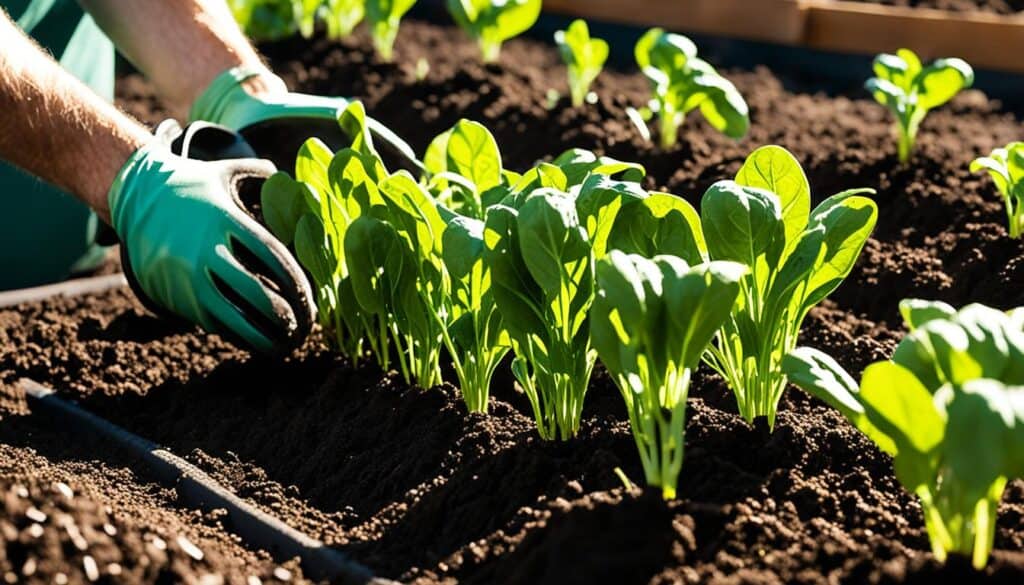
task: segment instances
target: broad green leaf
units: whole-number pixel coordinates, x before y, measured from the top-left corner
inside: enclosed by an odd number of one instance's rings
[[[857,190],[837,194],[824,201],[814,210],[809,223],[810,228],[820,225],[825,228],[823,251],[809,279],[807,286],[809,293],[806,307],[817,304],[835,289],[850,273],[877,221],[877,206],[871,199],[853,194],[860,192],[875,192],[872,190]]]
[[[759,148],[749,155],[736,175],[735,181],[742,186],[760,188],[774,193],[779,197],[785,228],[787,244],[790,248],[807,225],[810,211],[810,187],[805,174],[796,158],[784,148],[774,145],[767,145]]]
[[[475,266],[483,261],[484,248],[485,248],[483,239],[484,225],[482,221],[467,217],[459,216],[449,222],[443,234],[443,256],[444,262],[453,278],[462,279],[469,275]]]
[[[732,181],[719,181],[710,187],[701,200],[701,214],[705,238],[711,258],[715,260],[730,260],[754,267],[760,257],[764,256],[784,238],[784,226],[778,197],[765,190],[742,186]]]
[[[307,183],[315,188],[318,193],[327,193],[330,189],[327,170],[335,153],[320,140],[314,137],[309,139],[304,142],[297,154],[295,172],[296,180]]]
[[[363,19],[365,12],[365,0],[327,0],[327,6],[325,18],[328,31],[328,37],[336,40],[349,36]]]
[[[711,126],[732,138],[739,139],[746,135],[749,128],[749,111],[748,106],[741,94],[730,81],[718,75],[699,75],[692,80],[691,94],[687,101],[696,100],[701,113]]]
[[[970,165],[970,172],[975,173],[981,170],[987,170],[998,190],[1003,196],[1007,196],[1010,192],[1011,179],[1009,175],[1009,171],[1007,161],[1007,150],[1002,148],[994,150],[989,157],[980,157],[972,161]]]
[[[294,242],[296,226],[300,218],[304,213],[318,211],[308,206],[308,199],[313,195],[306,193],[309,187],[292,179],[286,173],[278,172],[266,179],[261,189],[261,203],[263,218],[273,234],[286,245],[290,245]]]
[[[591,336],[594,346],[606,367],[616,375],[625,375],[635,368],[637,354],[645,349],[642,345],[644,327],[647,323],[645,315],[652,305],[661,301],[656,297],[661,295],[661,275],[651,260],[613,250],[609,255],[596,264],[596,293],[591,318]],[[642,387],[636,387],[634,391],[642,391]]]
[[[469,179],[476,185],[478,192],[483,192],[502,183],[502,164],[498,147],[491,133],[481,124],[468,120],[462,120],[453,127],[447,141],[446,164],[447,170],[461,175]]]
[[[577,268],[576,264],[589,261],[590,249],[585,230],[580,225],[573,199],[566,194],[548,190],[538,190],[527,198],[520,209],[517,219],[517,227],[520,238],[520,253],[529,272],[548,298],[554,298],[563,292],[563,287],[573,286],[580,277],[567,271]]]
[[[629,206],[619,213],[609,239],[609,247],[650,258],[659,255],[675,255],[692,265],[699,264],[708,260],[707,245],[704,238],[700,217],[692,206],[682,198],[668,193],[651,193],[637,205]]]
[[[484,263],[491,271],[492,289],[497,305],[507,326],[521,338],[531,332],[545,330],[546,326],[541,316],[541,310],[544,300],[544,293],[530,275],[521,254],[520,239],[517,226],[519,212],[511,207],[499,204],[488,209],[486,213],[484,235]]]
[[[948,304],[940,301],[930,301],[918,299],[904,299],[899,303],[899,307],[901,315],[910,330],[912,331],[930,321],[940,319],[947,320],[955,316],[956,310]]]
[[[380,189],[388,203],[392,221],[400,230],[408,234],[418,253],[425,257],[441,252],[442,235],[446,227],[435,203],[419,184],[405,171],[399,171],[380,183]]]
[[[908,92],[910,88],[910,82],[916,74],[916,71],[911,71],[910,67],[906,60],[896,55],[883,53],[876,56],[873,62],[873,70],[876,76],[881,79],[892,83],[898,87],[905,88]]]
[[[935,406],[931,394],[910,371],[893,362],[883,361],[870,365],[863,373],[859,398],[871,423],[887,436],[893,440],[901,457],[907,449],[920,454],[928,454],[942,442],[944,435],[945,421]]]
[[[415,258],[407,243],[391,225],[374,218],[364,216],[355,220],[346,233],[345,242],[345,252],[350,271],[354,293],[360,305],[365,311],[385,317],[404,291],[415,290]]]
[[[647,193],[636,183],[616,181],[603,175],[593,174],[582,185],[575,202],[578,217],[588,236],[595,258],[602,258],[606,255],[610,235],[620,212],[624,207],[630,207],[639,203],[648,197]]]
[[[448,141],[454,129],[449,129],[434,138],[428,147],[423,160],[426,171],[431,175],[435,175],[446,172],[448,169],[447,165]]]
[[[569,83],[574,105],[578,107],[582,104],[591,84],[598,76],[609,54],[609,46],[607,42],[601,39],[591,39],[589,29],[585,21],[578,19],[572,22],[565,31],[556,31],[555,40],[561,55],[568,68]]]
[[[749,267],[733,262],[718,261],[691,267],[685,274],[679,275],[671,271],[666,271],[663,283],[667,317],[670,321],[667,338],[667,347],[675,352],[682,365],[692,370],[696,368],[709,343],[730,314],[740,289],[740,281],[749,271]]]
[[[958,482],[968,489],[975,498],[980,497],[997,477],[1012,477],[1024,471],[1019,464],[1024,453],[1024,443],[1015,443],[1014,429],[1019,423],[1014,408],[1012,395],[1024,396],[1024,389],[1017,387],[1008,387],[996,380],[979,379],[968,381],[953,393],[953,398],[947,408],[948,420],[944,452],[946,460]]]
[[[607,157],[598,157],[593,152],[582,149],[571,149],[564,152],[550,163],[560,168],[565,173],[567,186],[581,185],[588,176],[593,173],[600,174],[625,181],[640,182],[645,174],[645,169],[641,164],[620,161]]]
[[[327,244],[323,223],[320,218],[309,212],[301,216],[296,225],[294,242],[297,258],[310,273],[318,287],[329,283],[337,265],[337,260],[331,252],[332,248]]]
[[[898,452],[894,441],[871,423],[858,396],[859,388],[851,376],[830,356],[810,347],[799,347],[783,358],[782,369],[792,383],[836,409],[883,451],[893,456]]]
[[[930,65],[922,69],[915,80],[917,95],[917,107],[927,110],[943,105],[954,97],[959,91],[973,86],[974,74],[973,69],[963,60],[956,58],[938,59]]]
[[[871,78],[865,83],[865,87],[872,95],[877,102],[885,106],[900,115],[904,113],[907,107],[906,102],[908,98],[906,92],[893,83],[883,79],[875,78]]]

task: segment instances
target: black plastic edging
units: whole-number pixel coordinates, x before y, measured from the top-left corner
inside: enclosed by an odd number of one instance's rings
[[[124,274],[116,274],[76,279],[48,285],[0,292],[0,308],[10,307],[26,302],[37,301],[60,295],[65,296],[74,296],[105,291],[128,284]]]
[[[73,433],[91,432],[113,442],[127,453],[140,459],[160,482],[174,486],[182,499],[188,504],[203,510],[223,509],[227,511],[226,527],[251,546],[266,550],[279,562],[298,557],[305,575],[314,580],[324,580],[345,585],[398,585],[392,581],[373,577],[370,570],[321,542],[298,531],[251,505],[229,491],[193,465],[157,445],[91,413],[72,402],[59,397],[55,391],[25,377],[19,383],[33,407],[62,423],[61,428]]]

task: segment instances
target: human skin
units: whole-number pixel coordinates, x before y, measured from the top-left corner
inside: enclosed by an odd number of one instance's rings
[[[0,158],[70,193],[92,208],[103,221],[110,222],[108,191],[117,174],[132,153],[153,138],[146,128],[101,98],[66,71],[0,11]],[[159,94],[178,114],[184,113],[217,75],[234,66],[263,67],[258,55],[239,30],[224,2],[203,0],[84,0],[80,2],[117,46],[155,85]],[[247,82],[246,89],[255,95],[287,91],[281,80],[268,72]]]

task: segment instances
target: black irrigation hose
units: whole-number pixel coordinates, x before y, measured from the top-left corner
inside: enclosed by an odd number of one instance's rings
[[[57,296],[73,296],[101,292],[127,284],[125,276],[121,273],[117,274],[77,279],[37,287],[5,291],[0,291],[0,308],[11,307],[25,302],[36,301]]]
[[[314,580],[326,580],[343,585],[398,585],[389,580],[374,578],[369,569],[349,559],[345,555],[302,533],[239,498],[190,463],[153,443],[85,410],[76,404],[58,396],[55,391],[25,377],[19,382],[34,410],[44,413],[60,424],[60,428],[72,433],[93,433],[114,443],[126,452],[139,458],[160,482],[174,486],[184,502],[203,510],[223,509],[227,511],[227,527],[251,546],[267,550],[279,562],[299,557],[304,573]]]

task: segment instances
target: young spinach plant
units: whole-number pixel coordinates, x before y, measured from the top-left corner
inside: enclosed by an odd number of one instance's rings
[[[393,60],[393,47],[399,28],[401,18],[410,10],[417,0],[365,0],[365,17],[370,24],[372,37],[375,48],[382,59],[389,62]]]
[[[1014,238],[1021,238],[1024,222],[1024,210],[1021,205],[1024,201],[1024,142],[1013,142],[1004,147],[993,150],[989,156],[976,159],[970,165],[971,172],[988,171],[998,190],[1005,200],[1009,235]]]
[[[446,5],[456,23],[466,32],[479,43],[483,62],[496,62],[500,54],[502,43],[528,30],[536,21],[540,15],[542,0],[446,0]]]
[[[950,553],[968,556],[976,569],[983,569],[993,548],[998,504],[1008,479],[1024,476],[1024,313],[1019,308],[1009,314],[976,303],[957,311],[944,303],[905,299],[900,308],[911,331],[897,347],[891,360],[872,364],[864,371],[859,385],[832,357],[809,347],[796,348],[784,361],[784,369],[794,383],[838,410],[882,450],[892,456],[896,477],[907,490],[919,498],[933,553],[943,563]]]
[[[656,256],[651,259],[614,250],[597,264],[597,294],[591,310],[592,338],[600,358],[613,377],[626,403],[633,435],[638,448],[648,485],[660,488],[665,499],[675,498],[678,476],[683,462],[686,403],[692,374],[715,333],[728,317],[739,292],[741,279],[749,268],[735,262],[712,262],[691,267],[677,256]]]
[[[327,28],[327,37],[335,41],[349,36],[364,18],[366,9],[366,0],[327,0],[323,15]]]
[[[898,155],[900,163],[906,163],[911,155],[920,125],[929,111],[946,103],[962,90],[968,88],[973,84],[974,72],[968,63],[958,58],[939,59],[924,67],[917,55],[909,49],[899,49],[896,54],[880,54],[874,60],[873,69],[876,76],[866,82],[865,87],[879,103],[887,107],[893,114],[897,122],[898,138]]]
[[[547,440],[569,440],[578,433],[582,407],[597,353],[591,348],[589,310],[594,297],[594,262],[607,254],[608,241],[614,221],[625,200],[638,199],[639,186],[611,181],[604,175],[590,174],[581,186],[567,190],[567,174],[558,167],[544,164],[522,178],[528,186],[486,210],[484,262],[491,269],[491,289],[514,350],[513,372],[531,402],[540,436]]]
[[[572,22],[566,30],[560,30],[556,32],[554,38],[564,62],[567,66],[569,84],[573,107],[581,107],[587,98],[590,87],[601,71],[609,55],[609,46],[606,41],[596,38],[591,38],[587,24],[583,19],[577,19]]]
[[[850,272],[876,222],[877,205],[862,193],[874,193],[871,189],[852,189],[827,198],[811,212],[810,187],[801,166],[789,152],[775,145],[758,148],[747,158],[733,181],[721,181],[711,186],[701,200],[702,231],[710,259],[741,262],[751,270],[741,281],[740,298],[705,357],[708,364],[728,382],[736,396],[740,414],[749,422],[764,416],[773,428],[778,404],[786,384],[781,361],[796,345],[800,328],[807,312],[835,289]]]
[[[317,300],[319,321],[335,348],[352,359],[361,358],[365,343],[385,372],[390,366],[388,343],[393,334],[391,325],[372,314],[362,311],[356,301],[352,278],[344,250],[345,237],[353,222],[360,216],[373,213],[385,204],[376,185],[387,173],[374,149],[361,102],[353,102],[341,116],[341,123],[353,138],[352,146],[335,153],[316,138],[308,140],[298,153],[294,180],[282,171],[273,175],[262,186],[261,200],[264,219],[272,232],[283,242],[294,247],[297,258],[310,275]]]
[[[685,36],[669,33],[655,27],[642,36],[635,46],[635,58],[643,73],[650,81],[653,93],[652,107],[659,115],[661,146],[668,148],[676,144],[679,127],[690,110],[698,109],[711,126],[732,138],[743,138],[749,127],[748,106],[739,92],[731,82],[717,73],[709,63],[697,57],[697,46]]]

